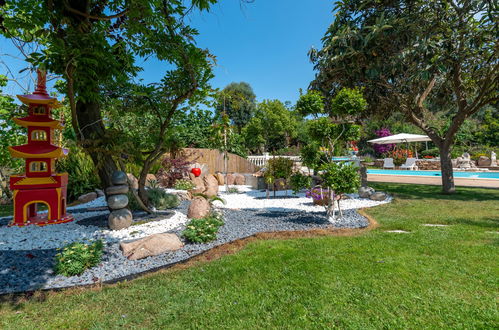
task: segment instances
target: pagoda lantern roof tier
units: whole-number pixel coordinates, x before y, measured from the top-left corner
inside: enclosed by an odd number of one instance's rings
[[[68,154],[69,150],[49,144],[39,145],[26,144],[21,146],[8,147],[12,157],[17,158],[22,158],[26,159],[35,158],[59,158],[64,157]]]
[[[55,129],[62,129],[64,126],[58,121],[50,118],[46,116],[35,115],[31,115],[26,117],[20,118],[13,118],[13,121],[20,126],[28,128],[29,127],[47,127]]]
[[[20,101],[27,105],[33,104],[37,104],[48,105],[53,108],[57,108],[61,107],[61,105],[56,98],[51,97],[47,95],[41,94],[30,94],[28,95],[17,95]]]

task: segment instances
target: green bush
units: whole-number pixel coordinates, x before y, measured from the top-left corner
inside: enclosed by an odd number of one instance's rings
[[[95,190],[95,189],[100,187],[100,180],[98,176],[93,163],[89,156],[76,147],[71,147],[68,156],[59,160],[56,165],[57,171],[61,173],[67,172],[69,176],[69,181],[67,189],[67,195],[68,201],[74,201],[81,195]]]
[[[490,159],[490,154],[487,154],[483,152],[479,153],[473,153],[475,154],[471,155],[471,159],[475,161],[476,161],[482,156],[489,157]]]
[[[236,187],[229,187],[227,193],[230,194],[235,194],[239,193],[239,189]]]
[[[292,174],[293,162],[292,160],[287,158],[278,157],[276,158],[269,159],[267,166],[267,169],[264,174],[265,181],[269,184],[273,183],[278,179],[283,179],[288,180]]]
[[[180,179],[175,182],[174,189],[181,190],[190,190],[195,188],[196,186],[192,181],[185,179]]]
[[[180,200],[177,195],[166,193],[163,189],[159,188],[152,188],[147,190],[148,197],[150,204],[158,210],[162,210],[174,208],[180,205]]]
[[[310,187],[312,183],[312,178],[308,176],[304,175],[300,173],[296,173],[291,176],[290,182],[291,190],[292,188],[294,194],[296,194],[301,190],[306,188],[310,188]]]
[[[224,223],[222,220],[220,215],[210,214],[210,215],[200,219],[192,219],[187,225],[186,229],[182,232],[182,236],[192,243],[203,243],[211,241],[216,239],[216,235],[219,229]]]
[[[62,252],[56,254],[56,263],[54,269],[55,273],[66,276],[73,276],[82,274],[85,270],[95,266],[100,263],[103,252],[103,243],[100,239],[90,244],[75,242],[68,245],[62,248]]]
[[[428,156],[439,157],[440,155],[439,149],[437,148],[432,148],[430,149],[421,151],[420,154],[420,156],[425,157],[423,156]]]

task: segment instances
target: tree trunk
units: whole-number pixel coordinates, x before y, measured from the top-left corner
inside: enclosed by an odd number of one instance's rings
[[[451,194],[455,193],[455,188],[452,163],[450,151],[450,147],[447,143],[443,143],[439,145],[440,157],[441,170],[442,178],[442,189],[444,194]]]
[[[105,138],[105,128],[102,120],[99,103],[93,102],[88,102],[78,101],[76,105],[76,111],[79,128],[74,128],[76,132],[80,131],[81,135],[77,133],[77,141],[81,142],[82,146],[90,156],[98,172],[103,188],[106,188],[112,185],[111,179],[113,172],[117,171],[118,169],[110,151],[108,153],[102,151],[103,148],[102,143]]]

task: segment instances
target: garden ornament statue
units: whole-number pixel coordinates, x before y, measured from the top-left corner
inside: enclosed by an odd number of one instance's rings
[[[37,86],[34,94],[24,95],[18,95],[19,100],[28,106],[28,116],[21,118],[14,118],[15,123],[26,128],[28,136],[27,144],[9,147],[11,157],[25,159],[25,173],[20,175],[14,175],[10,177],[10,188],[13,192],[14,210],[14,216],[10,226],[23,226],[32,224],[43,225],[71,222],[74,217],[66,213],[68,173],[55,173],[55,163],[57,159],[68,155],[68,150],[54,144],[54,130],[64,128],[60,122],[51,118],[51,109],[61,106],[56,98],[50,97],[46,90],[46,75],[44,71],[37,70]],[[38,213],[37,207],[40,203],[47,207],[48,213]]]
[[[498,166],[496,156],[496,154],[493,150],[491,153],[491,162],[490,166],[492,167],[496,167]]]

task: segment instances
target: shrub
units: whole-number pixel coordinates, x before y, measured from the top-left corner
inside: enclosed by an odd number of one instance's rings
[[[395,145],[396,144],[373,144],[373,148],[377,155],[381,155],[386,153],[389,152],[394,149]],[[382,137],[391,136],[392,134],[388,128],[382,128],[380,129],[375,131],[375,135],[380,138]]]
[[[59,160],[56,164],[57,171],[62,173],[67,172],[69,176],[69,183],[67,189],[67,195],[68,201],[74,201],[81,195],[93,191],[100,186],[100,180],[95,170],[95,166],[89,156],[79,149],[75,147],[71,147],[68,156]]]
[[[73,276],[82,274],[85,270],[95,266],[100,263],[103,252],[103,243],[100,239],[90,244],[87,244],[79,242],[72,243],[62,248],[62,252],[56,254],[56,263],[54,269],[55,273],[66,276]]]
[[[487,154],[482,152],[480,153],[473,153],[475,154],[471,155],[471,159],[475,161],[476,161],[482,156],[486,157],[490,157],[490,154]]]
[[[181,180],[177,180],[174,186],[174,189],[181,190],[190,190],[195,188],[196,186],[192,181],[185,179],[179,179]]]
[[[234,194],[239,193],[239,189],[236,187],[229,187],[228,191],[227,192],[227,193],[232,194]]]
[[[284,179],[287,181],[292,174],[293,162],[292,160],[287,158],[278,157],[276,158],[269,159],[267,166],[267,169],[264,174],[265,180],[268,183],[273,183],[277,179]]]
[[[152,188],[147,190],[148,197],[150,204],[158,210],[163,210],[167,209],[174,208],[180,205],[180,201],[177,195],[166,193],[162,188]]]
[[[128,200],[129,200],[128,207],[130,210],[135,211],[142,210],[142,209],[132,192],[131,190],[131,188],[127,194]]]
[[[210,215],[200,219],[192,219],[187,225],[186,229],[182,232],[182,236],[192,243],[203,243],[211,241],[216,239],[216,235],[219,229],[224,223],[222,220],[220,215],[214,214],[210,214]]]
[[[312,182],[312,178],[308,176],[304,175],[300,173],[296,173],[291,176],[290,182],[291,190],[292,188],[294,194],[298,193],[300,190],[311,187]]]
[[[420,154],[423,157],[427,156],[438,157],[440,156],[440,153],[438,148],[432,148],[430,149],[421,151]]]
[[[399,166],[405,163],[407,159],[408,158],[412,158],[413,156],[413,154],[411,150],[401,149],[396,149],[398,150],[393,150],[390,154],[390,155],[393,159],[394,163],[394,165]]]
[[[164,157],[161,163],[161,167],[157,173],[157,178],[162,186],[167,187],[173,187],[177,181],[187,177],[190,170],[190,165],[193,163],[187,160],[188,155],[181,155],[174,158],[168,157]]]

